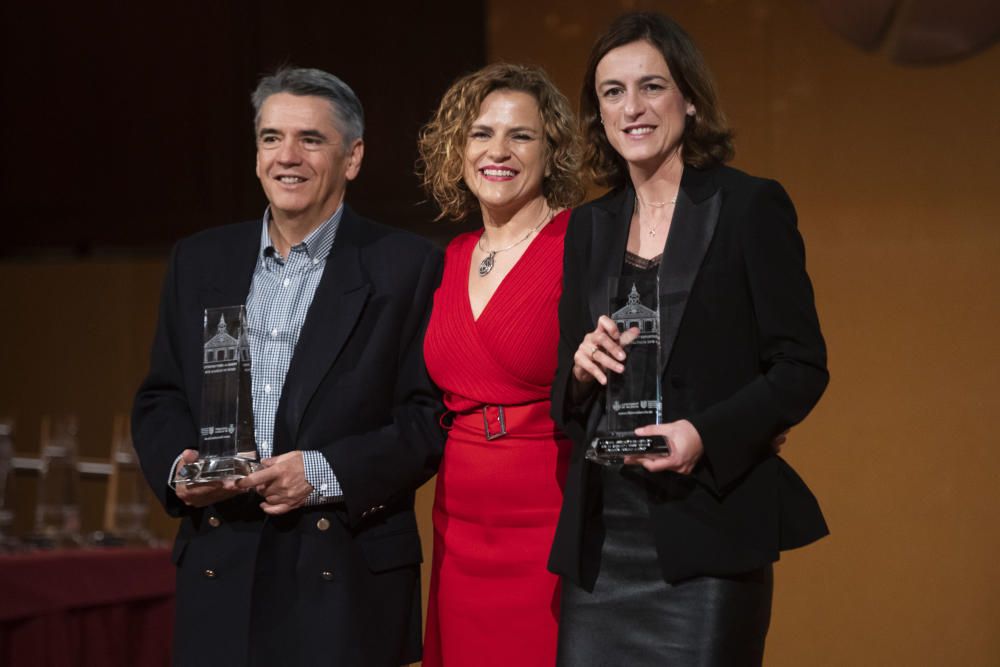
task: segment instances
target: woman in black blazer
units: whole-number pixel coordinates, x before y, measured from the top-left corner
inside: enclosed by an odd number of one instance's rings
[[[731,137],[701,54],[678,24],[657,14],[629,14],[617,20],[593,48],[581,96],[581,119],[589,146],[588,163],[596,182],[613,187],[608,195],[574,211],[565,242],[559,368],[553,391],[553,416],[576,443],[549,568],[564,576],[559,665],[760,665],[771,611],[771,565],[781,550],[806,545],[828,532],[812,492],[771,447],[775,437],[807,416],[827,385],[826,356],[793,205],[778,182],[753,177],[723,165],[732,155]],[[659,285],[662,397],[662,423],[638,429],[636,434],[666,437],[671,453],[627,458],[624,465],[601,467],[585,460],[585,448],[606,424],[604,390],[608,375],[620,371],[635,330],[621,332],[608,315],[608,279],[622,276],[641,285]]]

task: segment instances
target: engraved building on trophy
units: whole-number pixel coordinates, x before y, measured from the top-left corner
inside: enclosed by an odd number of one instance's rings
[[[615,322],[621,332],[633,327],[637,327],[641,334],[658,334],[660,325],[658,312],[646,306],[641,303],[641,297],[634,283],[628,297],[627,305],[612,313],[611,317]]]
[[[204,344],[204,362],[206,371],[210,365],[229,360],[235,360],[240,347],[240,341],[229,334],[224,314],[220,314],[216,334]]]

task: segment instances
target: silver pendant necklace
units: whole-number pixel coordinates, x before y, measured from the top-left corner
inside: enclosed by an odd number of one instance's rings
[[[478,243],[479,248],[488,255],[479,263],[478,272],[480,277],[484,277],[492,271],[495,265],[495,258],[496,254],[509,250],[524,242],[542,226],[549,218],[547,213],[536,226],[528,231],[526,235],[517,241],[503,248],[492,250],[487,250],[483,245],[483,240],[485,236],[485,230],[479,238]]]

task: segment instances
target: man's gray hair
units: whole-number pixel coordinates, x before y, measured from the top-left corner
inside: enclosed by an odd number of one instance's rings
[[[364,115],[361,103],[351,88],[339,78],[327,72],[312,68],[302,68],[282,67],[273,73],[261,78],[251,98],[255,113],[254,121],[255,129],[259,129],[261,110],[266,99],[274,94],[285,93],[300,96],[316,96],[328,100],[331,104],[335,124],[343,136],[347,148],[357,139],[362,139],[364,130]]]

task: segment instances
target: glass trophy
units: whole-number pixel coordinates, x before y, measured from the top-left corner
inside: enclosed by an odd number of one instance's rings
[[[113,425],[111,452],[111,471],[107,487],[103,525],[104,541],[138,546],[151,545],[153,540],[147,526],[147,520],[149,508],[148,489],[140,471],[129,430],[128,418],[124,415],[116,415]]]
[[[609,313],[622,333],[634,328],[638,330],[638,335],[626,348],[627,355],[622,373],[609,372],[605,394],[606,406],[606,427],[598,432],[586,451],[586,458],[602,465],[621,463],[626,456],[669,452],[666,440],[658,436],[639,437],[633,432],[638,427],[662,423],[662,397],[660,377],[660,322],[658,281],[649,280],[649,285],[640,290],[637,277],[609,278]]]
[[[77,463],[77,419],[73,414],[54,417],[43,417],[42,423],[40,456],[41,460],[33,542],[43,547],[76,546],[81,544],[79,498],[79,473]]]
[[[182,467],[175,479],[177,483],[196,484],[243,478],[258,469],[253,417],[250,352],[245,307],[241,305],[206,309],[204,313],[203,366],[201,416],[198,460]]]
[[[13,420],[5,418],[0,418],[0,553],[15,548],[16,543],[12,536],[12,530],[14,518],[13,507],[13,479],[14,475],[13,464],[14,453],[13,440]]]

